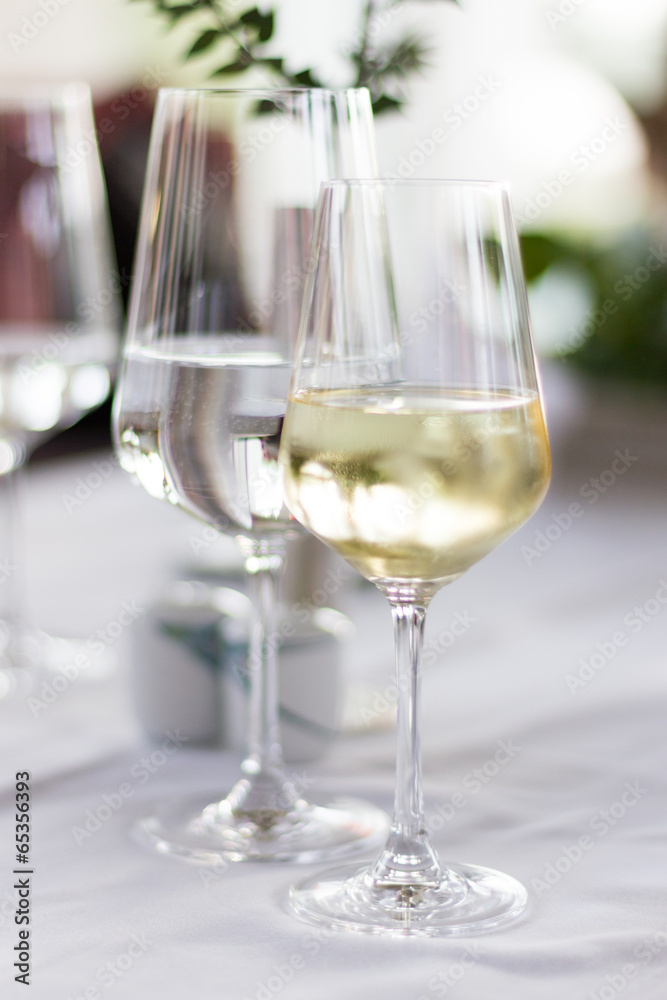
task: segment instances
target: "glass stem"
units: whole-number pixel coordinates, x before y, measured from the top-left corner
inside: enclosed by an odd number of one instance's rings
[[[250,682],[248,732],[248,751],[241,768],[244,777],[233,793],[235,813],[249,816],[263,825],[268,825],[291,808],[299,797],[286,777],[279,734],[277,660],[278,633],[277,629],[278,587],[284,563],[284,542],[279,539],[244,539],[245,568],[252,585],[254,614],[250,639],[248,665]]]
[[[424,822],[421,780],[421,754],[419,724],[421,657],[427,603],[392,603],[395,636],[398,698],[397,727],[397,758],[394,815],[390,834],[380,857],[371,870],[370,877],[376,887],[399,886],[416,890],[439,885],[442,877],[437,859],[428,841]]]

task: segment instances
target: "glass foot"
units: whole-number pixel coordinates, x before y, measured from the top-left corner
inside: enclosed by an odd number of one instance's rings
[[[427,886],[375,884],[369,875],[370,865],[361,866],[357,863],[338,867],[314,874],[291,888],[289,899],[290,910],[302,920],[335,929],[380,934],[432,936],[455,936],[489,931],[515,920],[527,906],[527,893],[524,887],[512,877],[484,867],[460,864],[444,866],[441,881]]]
[[[300,799],[289,810],[260,813],[247,813],[233,809],[228,799],[211,803],[212,796],[199,795],[177,802],[165,803],[135,825],[134,834],[139,841],[162,854],[189,861],[214,864],[222,858],[231,861],[278,861],[308,863],[350,856],[380,845],[386,836],[390,820],[383,811],[367,803],[352,799],[340,799],[320,806]]]
[[[44,632],[21,625],[12,625],[0,620],[0,701],[26,697],[32,695],[48,704],[81,677],[90,680],[103,680],[116,668],[116,652],[108,646],[93,655],[89,640],[53,636]]]
[[[24,698],[29,695],[32,689],[32,680],[27,671],[10,665],[5,665],[0,658],[0,704],[4,701],[12,701],[19,698]]]

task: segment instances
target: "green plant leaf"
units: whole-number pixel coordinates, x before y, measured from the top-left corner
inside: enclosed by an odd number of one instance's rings
[[[270,11],[264,14],[256,7],[246,12],[239,17],[239,22],[245,26],[257,29],[257,38],[259,42],[266,42],[272,37],[274,29],[274,12]]]
[[[249,53],[244,51],[240,51],[236,59],[229,63],[218,68],[211,76],[231,75],[243,72],[250,66],[253,60]]]
[[[283,72],[284,59],[275,57],[264,57],[255,61],[278,72]]]
[[[403,102],[399,99],[390,96],[386,94],[382,94],[372,100],[372,108],[374,115],[378,115],[388,111],[398,110],[403,106]]]
[[[277,106],[275,102],[268,100],[263,100],[255,104],[255,113],[258,115],[272,114],[276,112]]]
[[[263,57],[257,48],[273,38],[277,16],[277,3],[263,9],[256,4],[244,9],[252,0],[147,0],[160,15],[167,19],[169,28],[178,23],[190,13],[206,12],[215,26],[201,33],[184,56],[186,60],[206,52],[219,41],[232,42],[232,58],[211,75],[224,77],[243,72],[250,65],[261,65],[274,72],[277,82],[283,85],[317,88],[331,85],[325,80],[321,80],[311,68],[292,74],[285,68],[284,58],[277,56]],[[380,9],[392,9],[409,0],[364,0],[360,34],[355,44],[347,48],[347,58],[356,71],[355,86],[369,86],[374,114],[398,110],[404,105],[403,81],[424,66],[429,49],[418,35],[413,34],[381,48],[375,45],[370,27],[373,11]],[[459,0],[438,0],[442,2],[459,3]]]
[[[374,72],[383,77],[392,76],[396,78],[405,78],[423,68],[426,64],[426,58],[430,50],[418,37],[412,36],[401,41],[377,55],[374,60],[376,68]]]
[[[310,69],[306,69],[292,76],[295,85],[300,86],[316,88],[322,86]]]
[[[566,260],[571,256],[571,252],[557,241],[548,236],[536,233],[521,234],[520,241],[524,272],[527,282],[531,283],[539,277],[553,264],[560,261]]]
[[[179,4],[171,7],[163,7],[164,11],[174,23],[184,17],[196,12],[198,8],[194,8],[191,4]]]
[[[220,36],[220,32],[215,29],[207,29],[195,41],[187,53],[186,59],[199,54],[207,50],[217,41]]]

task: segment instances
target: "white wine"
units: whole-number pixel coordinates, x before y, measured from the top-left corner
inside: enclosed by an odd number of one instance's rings
[[[65,328],[34,325],[0,325],[0,474],[10,471],[13,465],[18,465],[33,448],[57,431],[74,423],[86,412],[104,401],[110,390],[110,372],[117,353],[117,337],[110,331],[95,331],[72,334]]]
[[[128,351],[124,363],[122,400],[116,418],[119,455],[123,467],[135,474],[150,494],[164,497],[229,534],[258,534],[301,530],[283,501],[282,481],[277,456],[292,366],[280,354],[259,350],[215,353],[216,339],[203,337],[176,338],[164,350],[138,349]]]
[[[404,580],[442,585],[467,570],[528,519],[543,498],[550,476],[549,448],[540,404],[536,395],[399,386],[372,390],[303,390],[289,400],[281,451],[287,504],[301,522],[373,582]]]

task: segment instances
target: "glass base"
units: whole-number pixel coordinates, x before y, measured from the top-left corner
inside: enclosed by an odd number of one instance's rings
[[[350,856],[381,845],[389,828],[389,818],[383,811],[367,803],[352,799],[339,799],[325,805],[316,805],[301,799],[288,811],[263,815],[235,811],[227,799],[211,802],[212,796],[198,795],[176,802],[170,801],[158,806],[152,815],[141,820],[133,827],[136,839],[162,854],[192,862],[214,864],[221,859],[234,862],[249,861],[281,861],[297,863],[308,863]]]
[[[107,646],[92,658],[88,640],[77,638],[53,636],[37,629],[0,621],[0,700],[33,695],[44,700],[48,704],[58,695],[81,677],[90,680],[102,680],[109,676],[116,667],[116,652]]]
[[[371,865],[361,866],[357,863],[330,869],[313,875],[292,887],[289,898],[289,906],[293,914],[305,921],[334,929],[380,934],[427,936],[455,936],[485,932],[512,922],[524,911],[528,899],[526,889],[511,876],[479,866],[456,864],[444,866],[440,884],[426,886],[394,885],[375,885],[369,875]]]
[[[8,665],[4,665],[0,659],[0,703],[17,699],[24,699],[31,693],[33,686],[33,681],[28,671]]]

